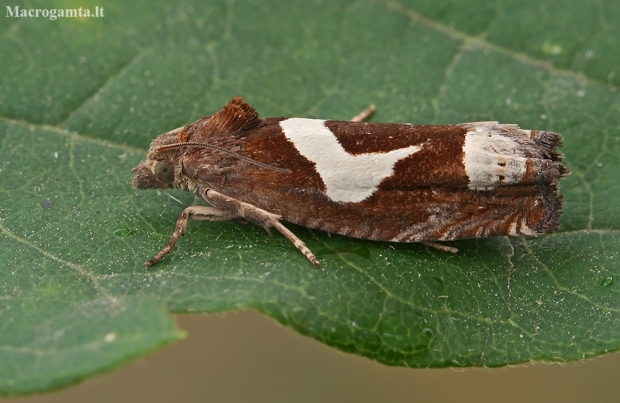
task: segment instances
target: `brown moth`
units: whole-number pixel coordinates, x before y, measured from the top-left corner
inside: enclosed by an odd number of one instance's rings
[[[316,267],[320,263],[306,245],[282,224],[282,220],[308,227],[357,238],[396,242],[421,242],[440,249],[455,252],[455,248],[433,243],[438,241],[501,236],[533,236],[558,230],[563,198],[558,193],[559,179],[570,172],[560,163],[563,157],[556,149],[562,144],[562,135],[548,131],[522,130],[517,125],[479,122],[450,125],[420,125],[362,122],[374,109],[370,108],[350,121],[337,121],[295,118],[259,118],[253,107],[236,96],[219,112],[161,135],[152,141],[146,161],[134,168],[133,186],[140,189],[177,188],[197,194],[211,206],[190,206],[180,214],[169,244],[145,265],[151,266],[169,253],[186,230],[189,219],[217,221],[242,218],[267,228],[274,227],[293,243]]]

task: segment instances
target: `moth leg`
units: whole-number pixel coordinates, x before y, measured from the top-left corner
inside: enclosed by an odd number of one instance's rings
[[[283,225],[280,221],[280,216],[259,208],[253,205],[224,195],[211,189],[207,189],[197,193],[207,202],[234,213],[237,216],[247,219],[260,225],[269,232],[269,228],[273,227],[285,236],[294,246],[298,248],[315,267],[319,266],[319,261],[309,248],[294,234]]]
[[[224,221],[239,217],[237,214],[231,211],[214,207],[204,206],[190,206],[183,211],[178,218],[174,231],[168,244],[154,257],[144,264],[147,268],[152,266],[168,254],[173,249],[180,237],[185,234],[189,220],[191,219],[213,221]]]
[[[357,115],[350,120],[353,122],[361,122],[365,120],[371,115],[375,112],[376,108],[374,104],[371,104],[370,106]]]
[[[420,243],[428,247],[431,247],[435,249],[447,252],[453,253],[457,253],[459,249],[452,247],[451,247],[441,244],[435,242],[425,241],[421,241]]]

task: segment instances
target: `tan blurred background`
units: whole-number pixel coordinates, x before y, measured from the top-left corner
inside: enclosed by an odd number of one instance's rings
[[[620,354],[611,354],[592,360],[561,365],[540,363],[503,369],[431,370],[387,367],[364,358],[345,354],[300,335],[255,311],[241,311],[224,315],[176,316],[178,324],[188,332],[188,338],[109,373],[97,376],[75,386],[42,395],[0,399],[1,403],[146,402],[378,402],[586,402],[620,402]]]

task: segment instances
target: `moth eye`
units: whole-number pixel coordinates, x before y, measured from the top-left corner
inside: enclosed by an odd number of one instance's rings
[[[163,182],[168,184],[172,184],[175,178],[173,166],[169,162],[164,160],[159,162],[155,165],[155,174],[158,179]]]

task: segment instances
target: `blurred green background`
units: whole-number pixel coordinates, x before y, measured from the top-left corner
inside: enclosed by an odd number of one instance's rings
[[[301,402],[356,402],[360,403],[433,402],[467,402],[488,403],[501,401],[506,403],[537,402],[617,402],[620,391],[620,386],[616,380],[620,365],[620,355],[616,353],[581,362],[568,363],[563,365],[538,363],[495,369],[413,369],[388,367],[369,360],[340,352],[296,333],[255,312],[244,311],[223,315],[197,316],[177,315],[178,323],[189,333],[187,339],[136,361],[111,373],[98,376],[79,385],[60,391],[37,396],[1,399],[5,403],[131,402]]]

